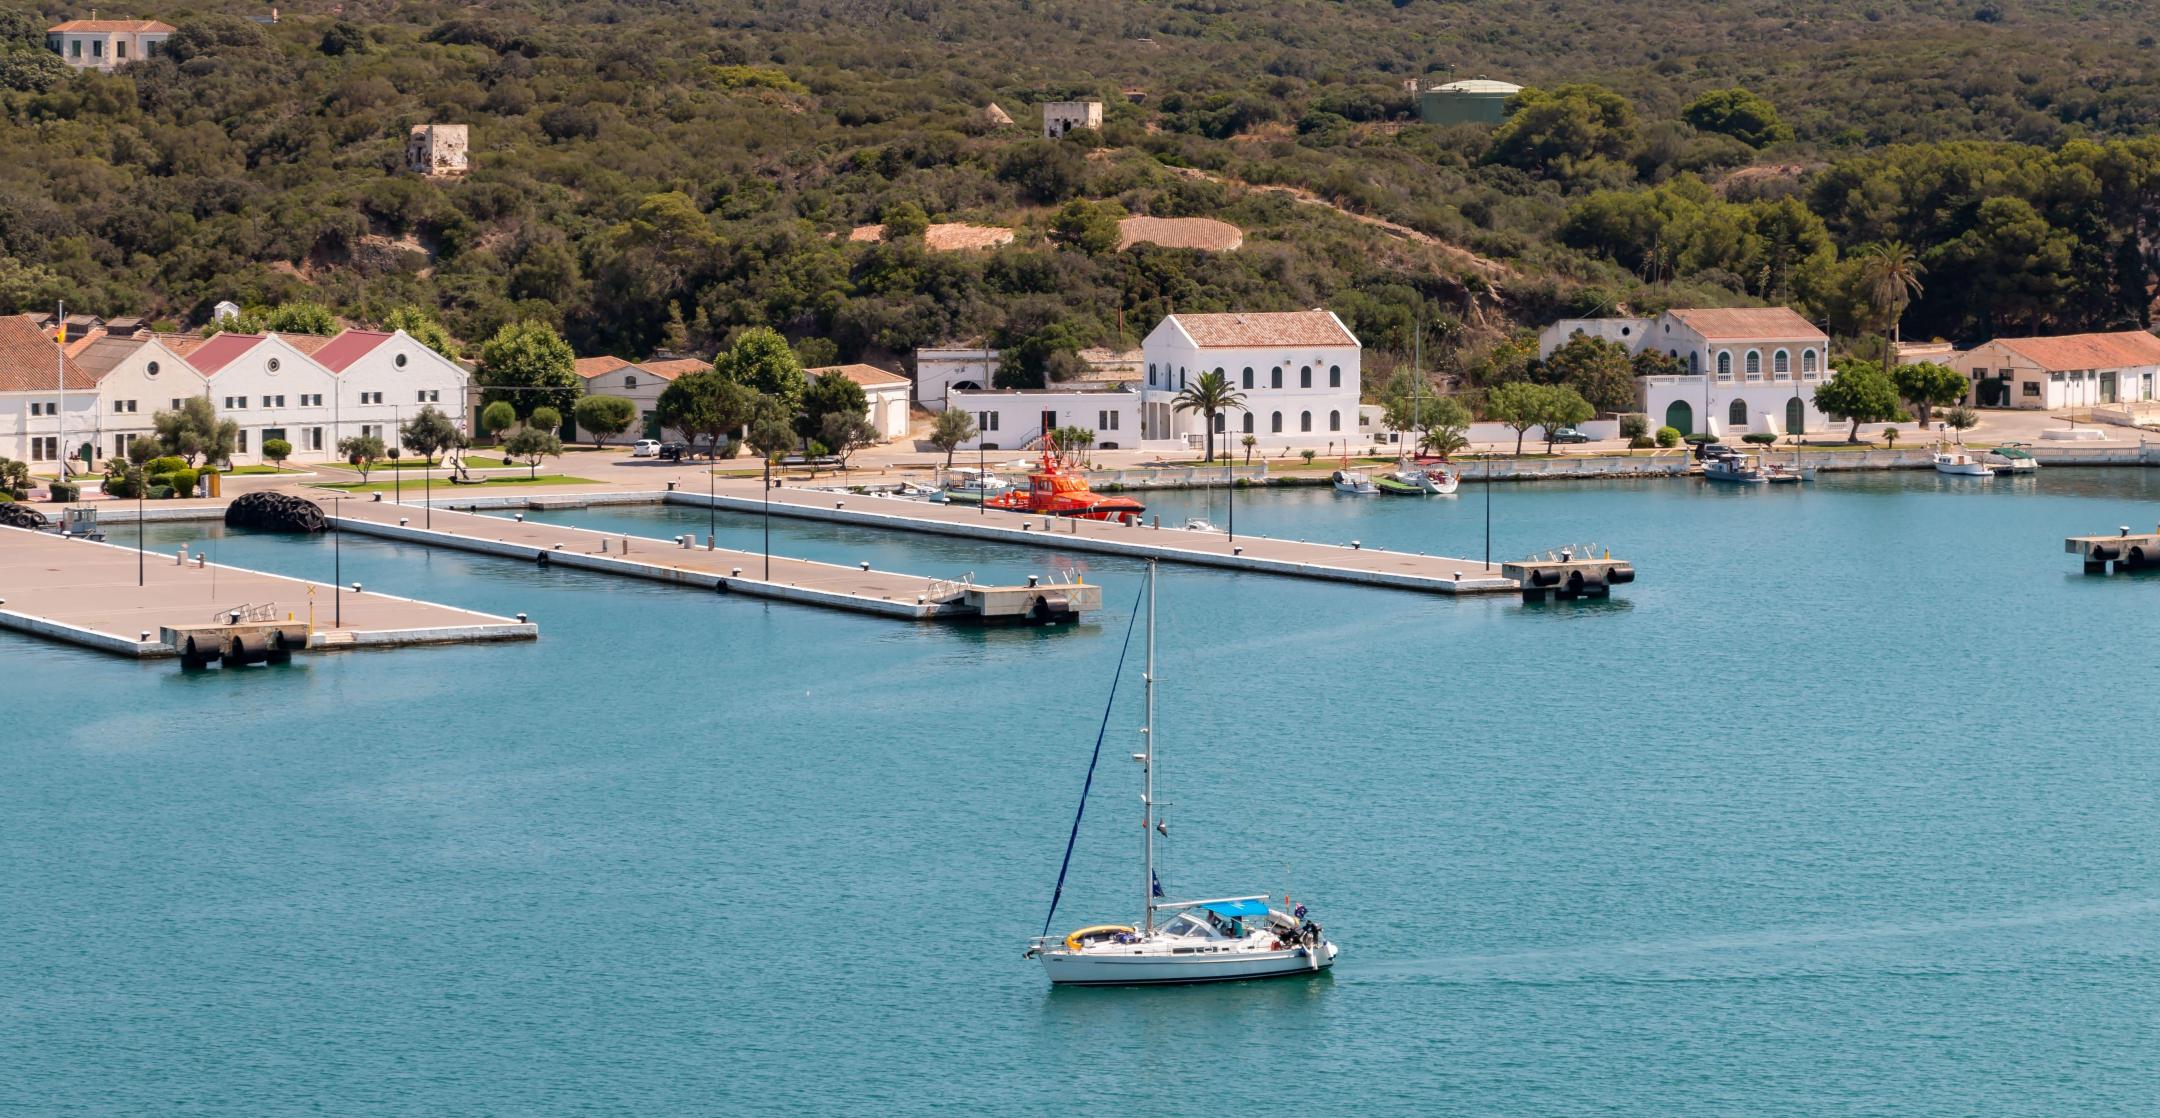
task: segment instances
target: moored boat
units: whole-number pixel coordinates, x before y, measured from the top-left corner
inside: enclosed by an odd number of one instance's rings
[[[1955,476],[1994,477],[1994,469],[1971,454],[1964,452],[1937,451],[1933,456],[1934,469],[1939,473]]]
[[[1117,520],[1129,515],[1135,518],[1146,510],[1142,503],[1128,497],[1095,493],[1084,478],[1068,471],[1061,465],[1052,448],[1044,447],[1039,467],[1028,474],[1028,485],[985,497],[983,501],[986,507],[1030,514],[1050,515],[1099,520]]]
[[[1358,495],[1371,495],[1380,492],[1369,476],[1361,472],[1338,468],[1331,476],[1331,483],[1335,492]]]
[[[1427,493],[1437,495],[1448,495],[1456,492],[1460,483],[1459,477],[1452,472],[1443,468],[1436,467],[1417,471],[1417,483]]]
[[[1982,461],[1995,468],[1998,472],[2025,473],[2037,471],[2040,467],[2039,460],[2028,451],[2023,443],[2004,443],[1981,457]]]
[[[1426,491],[1422,486],[1413,481],[1405,479],[1396,473],[1383,473],[1369,478],[1372,485],[1382,494],[1391,495],[1422,496]]]
[[[1703,477],[1708,480],[1745,485],[1764,484],[1768,482],[1768,476],[1758,463],[1757,456],[1728,451],[1707,456],[1703,462]]]
[[[988,471],[971,468],[958,468],[947,471],[947,480],[940,492],[946,501],[958,503],[980,503],[988,497],[1008,492],[1012,484]]]
[[[1095,924],[1060,937],[1047,934],[1066,877],[1062,868],[1043,935],[1031,941],[1023,957],[1040,959],[1052,984],[1109,986],[1187,984],[1316,974],[1330,967],[1338,951],[1302,905],[1294,905],[1286,895],[1278,908],[1267,894],[1166,901],[1155,865],[1155,835],[1168,833],[1156,795],[1154,772],[1159,745],[1154,729],[1156,568],[1150,561],[1147,588],[1146,723],[1140,734],[1145,751],[1132,755],[1142,766],[1144,904],[1141,921],[1133,925]],[[1069,838],[1066,859],[1069,867],[1073,840]],[[1071,835],[1079,834],[1077,818]]]

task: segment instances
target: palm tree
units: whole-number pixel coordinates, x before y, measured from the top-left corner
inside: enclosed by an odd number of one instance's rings
[[[1882,367],[1886,374],[1896,367],[1893,347],[1899,321],[1911,298],[1924,292],[1920,277],[1926,270],[1907,244],[1897,241],[1875,244],[1867,253],[1865,271],[1872,299],[1884,318],[1885,346]]]
[[[1180,412],[1197,411],[1204,415],[1206,436],[1206,461],[1212,463],[1215,448],[1216,416],[1231,410],[1245,410],[1245,396],[1233,388],[1227,375],[1221,369],[1202,373],[1173,399],[1173,408]]]

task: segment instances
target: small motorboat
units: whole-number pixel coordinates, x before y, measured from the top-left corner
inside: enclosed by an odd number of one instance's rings
[[[2005,443],[1983,456],[1982,460],[1999,472],[2026,473],[2037,471],[2041,464],[2026,448],[2026,443]]]
[[[1224,530],[1202,517],[1191,517],[1186,520],[1182,530],[1215,534],[1222,534]]]
[[[1371,478],[1362,472],[1345,469],[1337,469],[1331,476],[1331,483],[1335,492],[1358,495],[1375,495],[1381,490],[1374,484]]]
[[[1938,473],[1955,476],[1993,477],[1995,469],[1971,454],[1964,452],[1937,451],[1933,456],[1934,468]]]
[[[988,471],[971,468],[960,468],[947,471],[947,481],[940,491],[945,500],[957,503],[981,503],[987,498],[1001,494],[1012,488],[1010,483]]]
[[[1460,483],[1460,477],[1442,467],[1416,471],[1416,482],[1426,493],[1436,495],[1449,495],[1456,492]]]
[[[1763,470],[1766,482],[1773,484],[1796,484],[1815,480],[1815,469],[1811,467],[1803,467],[1782,463],[1773,463],[1764,465]]]
[[[1703,475],[1706,480],[1745,485],[1766,484],[1770,480],[1768,475],[1759,465],[1757,456],[1727,450],[1703,459]]]
[[[934,486],[927,486],[912,482],[903,482],[893,491],[894,495],[908,499],[923,500],[933,500],[943,496],[943,490]]]
[[[1394,473],[1383,473],[1369,478],[1372,485],[1381,493],[1386,495],[1415,496],[1425,495],[1424,488],[1415,482],[1405,479]]]

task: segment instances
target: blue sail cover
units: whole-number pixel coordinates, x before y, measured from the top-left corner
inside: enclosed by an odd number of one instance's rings
[[[1201,907],[1226,918],[1266,916],[1268,909],[1266,901],[1257,899],[1212,902]]]

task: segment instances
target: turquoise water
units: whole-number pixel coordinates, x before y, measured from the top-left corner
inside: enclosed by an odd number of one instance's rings
[[[1747,492],[1668,482],[1500,487],[1495,554],[1593,539],[1638,562],[1643,579],[1610,602],[1563,606],[1446,599],[1166,566],[1162,582],[1162,771],[1172,827],[1162,877],[1173,893],[1292,889],[1345,947],[1336,972],[1317,980],[1171,990],[1050,990],[1020,952],[1042,915],[1140,569],[1123,561],[1067,556],[1106,585],[1105,616],[1077,629],[992,631],[903,624],[360,539],[343,541],[343,575],[376,589],[536,619],[539,643],[306,657],[285,668],[188,675],[0,634],[13,711],[0,769],[0,1112],[35,1114],[1035,1113],[1277,1105],[1308,1113],[1954,1115],[2147,1114],[2160,1090],[2160,845],[2150,634],[2160,579],[2081,577],[2059,539],[2160,517],[2155,475],[2057,470],[2034,482],[1952,483],[1926,473],[1831,479],[1806,491]],[[1240,500],[1239,529],[1473,555],[1483,542],[1482,497],[1358,501],[1313,491]],[[1122,695],[1058,926],[1134,918],[1136,674]],[[775,521],[775,550],[939,575],[1047,572],[1057,555]],[[153,525],[154,547],[195,540],[225,561],[327,579],[331,542]],[[704,525],[702,511],[584,510],[569,520],[663,536]],[[1165,517],[1226,516],[1223,493],[1156,495]],[[734,517],[722,535],[755,543],[757,521]]]

